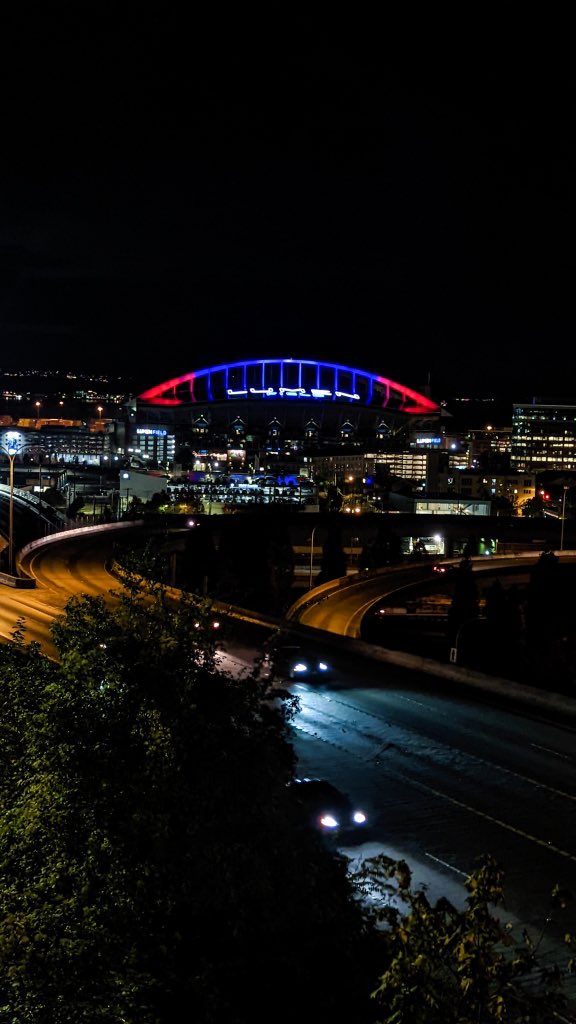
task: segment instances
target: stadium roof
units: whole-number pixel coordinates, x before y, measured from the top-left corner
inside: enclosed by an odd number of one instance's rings
[[[432,414],[440,411],[438,404],[419,392],[384,377],[338,364],[299,359],[259,359],[224,364],[191,372],[164,382],[148,389],[138,396],[138,401],[159,406],[180,406],[243,400],[268,402],[273,401],[333,403],[346,404],[393,411],[410,415]]]

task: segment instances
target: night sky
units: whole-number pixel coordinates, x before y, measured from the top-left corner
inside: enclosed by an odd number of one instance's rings
[[[514,402],[545,395],[576,400],[576,362],[574,296],[575,82],[561,60],[544,63],[508,52],[480,60],[457,48],[447,58],[421,54],[385,35],[375,44],[370,24],[350,39],[332,37],[305,18],[274,24],[187,25],[175,10],[119,21],[111,6],[63,5],[60,19],[47,12],[4,34],[0,175],[0,368],[69,368],[131,375],[142,389],[177,375],[229,360],[267,357],[301,357],[345,363],[430,392],[437,401],[455,395],[510,397]]]

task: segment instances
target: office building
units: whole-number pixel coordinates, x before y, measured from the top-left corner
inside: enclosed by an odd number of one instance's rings
[[[553,471],[563,474],[576,472],[576,405],[543,403],[536,401],[529,404],[514,404],[513,409],[510,466],[512,471],[519,473],[532,472],[539,474],[548,471]]]

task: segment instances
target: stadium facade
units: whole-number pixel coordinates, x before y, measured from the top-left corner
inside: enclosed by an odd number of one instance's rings
[[[144,443],[157,448],[161,437],[175,436],[177,447],[188,446],[196,453],[225,453],[229,468],[275,459],[280,461],[344,448],[377,451],[405,448],[418,433],[427,438],[437,434],[441,408],[426,395],[384,377],[338,364],[302,359],[260,359],[223,364],[182,375],[147,389],[129,404],[129,439],[132,446]]]

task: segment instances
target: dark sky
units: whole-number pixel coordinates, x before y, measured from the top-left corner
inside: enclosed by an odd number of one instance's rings
[[[559,60],[537,61],[508,52],[481,58],[463,49],[427,55],[384,34],[374,45],[375,25],[339,38],[304,18],[289,23],[188,24],[176,10],[120,21],[111,6],[87,4],[59,8],[4,29],[0,178],[0,368],[69,368],[131,375],[144,387],[192,370],[235,359],[283,356],[335,361],[381,374],[418,389],[429,383],[435,400],[455,395],[509,396],[515,401],[541,395],[576,397],[574,286],[575,93],[573,72]]]

